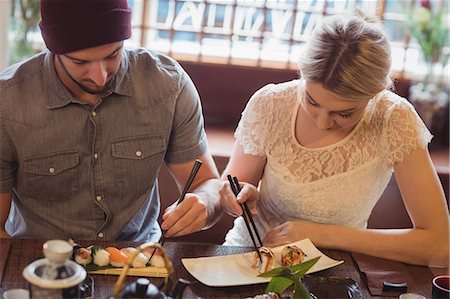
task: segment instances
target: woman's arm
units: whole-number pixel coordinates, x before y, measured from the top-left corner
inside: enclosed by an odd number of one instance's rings
[[[404,161],[395,165],[394,169],[397,182],[406,208],[413,224],[413,229],[358,229],[335,225],[316,224],[305,222],[287,222],[274,229],[267,234],[264,243],[269,246],[274,246],[284,244],[308,237],[316,245],[320,247],[331,248],[366,254],[413,264],[448,267],[449,263],[449,215],[443,190],[427,150],[417,149],[409,155],[404,157]]]

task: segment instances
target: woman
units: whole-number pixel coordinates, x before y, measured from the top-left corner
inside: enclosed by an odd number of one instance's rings
[[[420,265],[449,266],[449,218],[444,194],[427,149],[432,136],[407,100],[388,90],[392,83],[389,77],[391,63],[390,46],[379,22],[358,14],[351,17],[338,16],[326,17],[313,33],[299,64],[301,79],[274,85],[267,85],[254,94],[247,105],[235,134],[236,141],[230,161],[223,174],[237,176],[244,186],[237,199],[231,192],[228,183],[223,189],[221,203],[227,213],[235,216],[243,214],[238,203],[248,202],[265,245],[272,247],[308,238],[317,246],[354,252]],[[367,222],[372,210],[389,182],[393,171],[405,205],[413,224],[413,229],[367,229]],[[225,245],[252,245],[242,217],[238,217],[226,237]]]

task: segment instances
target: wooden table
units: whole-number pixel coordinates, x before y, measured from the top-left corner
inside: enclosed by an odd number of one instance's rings
[[[208,287],[195,280],[186,270],[181,262],[181,258],[226,255],[247,252],[253,249],[246,247],[233,247],[216,245],[173,242],[167,241],[165,246],[174,265],[176,278],[183,278],[193,282],[185,290],[183,298],[245,298],[264,293],[267,284],[227,287]],[[11,246],[7,260],[2,284],[0,286],[0,294],[9,289],[16,288],[26,288],[27,284],[22,275],[23,268],[35,260],[43,257],[42,250],[43,240],[0,239],[0,249],[5,248],[10,241]],[[344,260],[344,264],[313,274],[320,276],[330,276],[349,277],[358,283],[364,298],[372,298],[364,281],[364,276],[359,271],[350,253],[333,250],[321,250],[327,255],[336,260]],[[408,291],[420,294],[427,298],[431,298],[431,282],[433,274],[428,267],[407,265],[408,271],[415,283]],[[111,294],[118,276],[112,276],[94,275],[95,293],[95,298],[105,298]],[[118,248],[139,245],[131,242],[111,242],[95,245],[114,245]],[[159,278],[151,278],[151,281],[157,285],[163,281]],[[127,283],[134,281],[137,277],[127,277]],[[79,242],[83,246],[88,246],[90,242]],[[0,256],[3,262],[6,256]]]

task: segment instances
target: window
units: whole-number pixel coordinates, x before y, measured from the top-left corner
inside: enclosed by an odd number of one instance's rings
[[[268,67],[297,69],[296,63],[303,43],[307,40],[315,25],[324,15],[348,13],[356,7],[370,15],[376,15],[383,19],[384,27],[390,38],[393,57],[393,70],[409,76],[420,78],[426,71],[426,66],[417,42],[409,38],[405,26],[405,22],[412,10],[420,4],[420,0],[128,0],[133,10],[133,35],[126,45],[148,47],[165,53],[177,59],[230,64],[239,64]],[[36,4],[39,0],[14,0],[9,37],[10,53],[9,64],[44,48],[36,19],[37,15]],[[449,23],[448,0],[431,0],[431,6],[436,7],[442,5],[447,13],[445,20]],[[448,60],[444,63],[445,68],[440,67],[435,73],[448,74],[449,65]],[[445,55],[449,56],[450,52],[447,44]],[[25,8],[22,3],[29,3]]]
[[[420,1],[408,0],[134,0],[132,4],[134,13],[134,43],[155,49],[168,54],[178,59],[220,63],[245,64],[249,65],[296,69],[296,63],[303,43],[307,40],[315,25],[324,15],[345,14],[357,8],[370,15],[376,15],[383,19],[385,29],[390,38],[393,56],[393,70],[415,76],[426,73],[426,67],[418,44],[413,40],[409,41],[405,22],[414,7],[420,5]],[[433,0],[430,5],[437,7],[442,4],[448,12],[448,2],[444,0]],[[445,70],[440,69],[438,72],[448,73],[449,66],[447,61]],[[448,13],[446,19],[448,24]],[[447,45],[447,56],[449,50]]]

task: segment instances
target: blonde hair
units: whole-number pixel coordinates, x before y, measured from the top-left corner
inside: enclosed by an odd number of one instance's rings
[[[301,77],[308,81],[313,81],[319,83],[332,94],[352,100],[369,99],[392,85],[392,81],[390,77],[391,58],[390,45],[379,21],[366,16],[361,12],[356,12],[352,17],[341,16],[329,16],[324,18],[321,24],[316,27],[310,39],[306,45],[306,51],[299,61],[299,66]]]

